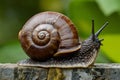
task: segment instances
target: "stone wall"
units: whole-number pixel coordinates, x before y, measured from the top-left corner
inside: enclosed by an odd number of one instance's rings
[[[94,64],[96,65],[90,68],[81,68],[67,69],[61,68],[63,69],[57,68],[47,68],[31,67],[27,67],[19,66],[16,64],[10,64],[6,63],[8,64],[0,64],[0,80],[120,80],[120,64]]]

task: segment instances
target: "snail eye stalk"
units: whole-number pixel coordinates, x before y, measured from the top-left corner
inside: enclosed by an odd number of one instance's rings
[[[101,32],[108,24],[108,22],[106,22],[95,34],[96,37],[98,37]]]
[[[95,41],[95,36],[94,25],[94,20],[92,20],[92,40]]]

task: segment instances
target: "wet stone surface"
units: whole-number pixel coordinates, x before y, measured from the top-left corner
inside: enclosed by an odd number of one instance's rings
[[[0,80],[120,80],[120,64],[95,64],[95,66],[87,68],[69,68],[71,69],[65,68],[41,68],[36,66],[32,67],[31,65],[31,67],[19,66],[16,64],[0,64]]]

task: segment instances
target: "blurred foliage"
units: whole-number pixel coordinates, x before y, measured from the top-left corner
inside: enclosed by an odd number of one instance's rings
[[[96,0],[96,1],[104,14],[107,16],[108,16],[115,12],[119,12],[120,14],[120,0]],[[111,6],[111,4],[112,4],[112,5]]]
[[[27,56],[23,51],[21,48],[20,44],[18,42],[14,41],[6,44],[2,47],[1,46],[0,53],[0,62],[15,62],[21,59],[27,58]]]
[[[101,32],[100,38],[104,38],[106,40],[102,42],[104,46],[101,46],[101,49],[96,61],[99,62],[120,62],[119,45],[120,45],[119,40],[120,42],[120,27],[119,29],[120,23],[119,24],[120,18],[120,1],[118,0],[13,0],[9,1],[5,0],[0,0],[1,4],[0,2],[0,62],[16,62],[22,59],[27,58],[27,56],[21,47],[17,36],[19,31],[27,20],[36,13],[44,11],[55,11],[63,13],[69,17],[73,22],[75,24],[78,31],[79,35],[81,39],[82,40],[86,39],[91,33],[91,20],[94,19],[95,21],[95,31],[97,31],[107,20],[109,23],[109,24],[102,33]]]

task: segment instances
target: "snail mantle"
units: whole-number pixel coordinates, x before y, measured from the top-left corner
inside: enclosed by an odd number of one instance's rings
[[[27,67],[20,66],[16,64],[5,63],[7,64],[0,64],[0,80],[120,80],[120,64],[104,64],[100,63],[98,64],[94,64],[94,66],[90,68],[91,67],[85,68],[76,68],[72,69],[74,68],[69,69],[59,68],[45,68],[33,67],[29,67],[31,66]]]

